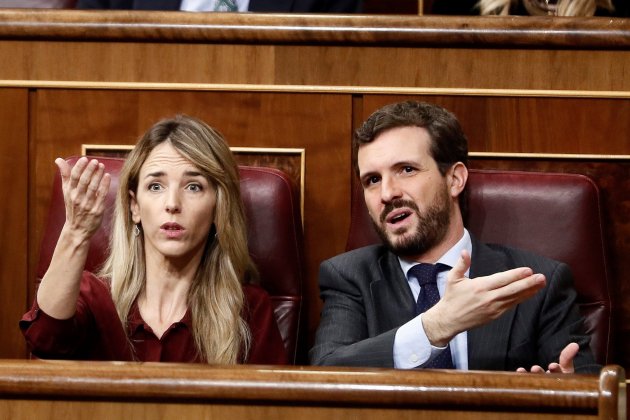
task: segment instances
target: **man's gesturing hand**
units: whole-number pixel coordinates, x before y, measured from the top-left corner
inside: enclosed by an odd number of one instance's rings
[[[546,372],[541,366],[537,365],[532,366],[530,372],[533,373],[574,373],[574,366],[573,361],[579,350],[579,345],[573,341],[565,347],[560,354],[558,363],[554,362],[549,364]],[[526,368],[521,367],[516,370],[523,373],[527,372]]]
[[[545,277],[541,274],[534,274],[529,267],[521,267],[487,276],[469,279],[464,276],[471,264],[471,258],[468,252],[464,250],[454,267],[448,272],[446,287],[444,294],[438,303],[422,315],[422,322],[427,336],[432,345],[443,347],[456,335],[461,332],[486,323],[497,318],[510,308],[532,296],[545,285]]]

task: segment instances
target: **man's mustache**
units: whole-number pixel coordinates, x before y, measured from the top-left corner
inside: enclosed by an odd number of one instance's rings
[[[385,223],[388,214],[392,212],[393,210],[404,207],[407,207],[413,210],[417,213],[419,212],[419,209],[415,202],[405,199],[397,199],[386,204],[380,215],[380,222]]]

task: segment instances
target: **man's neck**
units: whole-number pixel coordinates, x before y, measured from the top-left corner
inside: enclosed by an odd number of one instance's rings
[[[459,221],[450,226],[444,238],[435,246],[423,253],[415,256],[409,256],[404,258],[405,260],[418,262],[419,263],[427,263],[434,264],[454,246],[461,240],[464,233],[464,226],[460,219]]]

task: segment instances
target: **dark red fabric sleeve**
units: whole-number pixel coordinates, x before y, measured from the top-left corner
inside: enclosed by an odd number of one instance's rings
[[[23,333],[28,346],[33,355],[39,358],[91,360],[132,360],[127,338],[111,298],[108,285],[91,273],[83,271],[76,311],[73,317],[65,320],[54,319],[39,308],[36,298],[32,307],[20,320],[19,326]]]

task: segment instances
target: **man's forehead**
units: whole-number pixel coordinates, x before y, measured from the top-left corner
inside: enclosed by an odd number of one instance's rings
[[[430,137],[426,129],[414,126],[412,127],[398,127],[386,130],[378,134],[372,142],[361,144],[358,149],[358,158],[366,157],[383,158],[388,155],[396,155],[402,153],[410,153],[426,155],[430,153]]]

